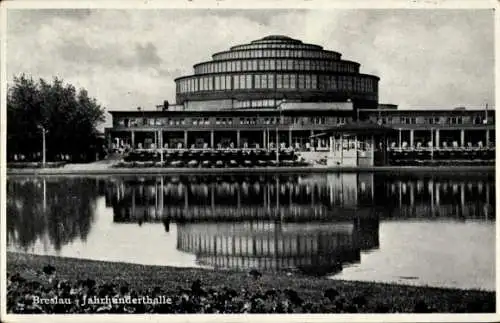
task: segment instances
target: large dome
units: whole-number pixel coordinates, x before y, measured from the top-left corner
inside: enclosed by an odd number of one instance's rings
[[[302,41],[281,35],[271,35],[245,44],[233,46],[228,50],[213,54],[211,60],[194,65],[194,74],[176,79],[176,99],[179,104],[195,101],[211,101],[210,107],[217,106],[217,100],[231,100],[231,107],[261,108],[272,107],[277,100],[285,99],[302,102],[345,102],[350,100],[360,108],[376,108],[378,104],[378,77],[360,73],[360,63],[342,59],[340,53],[324,49],[319,45],[303,43]]]

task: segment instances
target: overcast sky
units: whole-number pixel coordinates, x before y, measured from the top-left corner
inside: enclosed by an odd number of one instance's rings
[[[361,72],[380,76],[379,102],[399,104],[400,108],[447,107],[482,107],[487,101],[491,107],[494,103],[494,22],[492,10],[291,10],[181,10],[177,9],[143,10],[76,9],[70,10],[19,10],[9,9],[8,13],[7,60],[7,74],[10,81],[14,75],[25,73],[37,78],[60,77],[78,87],[83,87],[109,110],[143,108],[150,109],[164,100],[175,101],[175,87],[174,78],[193,73],[192,65],[211,59],[212,53],[270,35],[280,34],[321,45],[326,49],[341,52],[343,59],[361,62]]]

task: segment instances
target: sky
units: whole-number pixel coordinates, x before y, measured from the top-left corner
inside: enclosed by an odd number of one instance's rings
[[[441,10],[417,9],[350,9],[288,9],[255,10],[241,9],[150,9],[145,10],[79,9],[8,9],[7,14],[7,80],[12,80],[14,76],[24,73],[36,79],[59,77],[79,88],[83,87],[108,110],[135,109],[139,106],[145,109],[152,109],[165,100],[175,103],[175,77],[193,74],[193,65],[211,59],[212,54],[238,44],[242,44],[270,35],[285,35],[341,53],[343,59],[356,61],[361,64],[361,72],[379,76],[379,102],[398,104],[401,109],[433,107],[451,108],[461,106],[475,108],[494,105],[494,18],[492,9]]]

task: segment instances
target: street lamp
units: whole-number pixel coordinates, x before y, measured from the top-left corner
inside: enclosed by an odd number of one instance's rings
[[[37,125],[38,129],[42,130],[42,166],[45,167],[46,161],[46,139],[45,137],[47,132],[44,126],[42,125]]]

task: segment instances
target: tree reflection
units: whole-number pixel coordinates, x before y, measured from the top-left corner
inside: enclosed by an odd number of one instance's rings
[[[10,178],[7,184],[7,220],[8,242],[27,250],[35,244],[38,240],[50,243],[57,252],[66,244],[78,238],[85,241],[89,233],[95,217],[96,200],[99,195],[99,184],[97,179],[81,178],[66,178],[62,179],[44,178],[27,179],[23,178]]]

